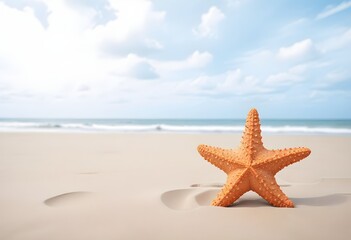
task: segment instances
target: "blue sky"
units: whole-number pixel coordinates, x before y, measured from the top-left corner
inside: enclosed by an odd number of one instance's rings
[[[0,0],[0,117],[147,118],[244,118],[250,108],[256,107],[263,118],[351,118],[351,1],[261,1],[257,0],[185,1],[103,0],[99,1],[87,0]]]

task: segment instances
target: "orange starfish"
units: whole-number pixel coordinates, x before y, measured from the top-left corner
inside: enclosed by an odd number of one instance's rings
[[[221,206],[225,207],[231,205],[241,196],[246,192],[251,190],[257,193],[272,205],[278,207],[294,207],[293,203],[281,190],[274,177],[276,173],[285,167],[301,160],[310,154],[310,149],[304,147],[298,148],[292,148],[280,150],[268,150],[264,148],[262,141],[259,116],[256,109],[252,109],[247,116],[245,129],[239,149],[225,149],[203,145],[198,146],[199,153],[209,162],[222,170],[228,175],[226,183],[215,199],[211,202],[213,206]]]

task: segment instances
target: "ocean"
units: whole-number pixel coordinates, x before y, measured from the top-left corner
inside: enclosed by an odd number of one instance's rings
[[[100,132],[117,132],[122,133],[124,132],[167,133],[171,132],[176,133],[241,133],[244,129],[245,119],[24,119],[9,118],[5,119],[0,119],[0,132],[85,132],[89,133]],[[326,134],[351,135],[351,120],[287,120],[261,119],[261,127],[263,134]]]

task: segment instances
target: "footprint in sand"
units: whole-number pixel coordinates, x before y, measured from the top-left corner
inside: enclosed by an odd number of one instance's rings
[[[76,191],[78,192],[69,192],[54,196],[45,200],[44,203],[45,204],[50,207],[59,207],[80,206],[87,204],[91,204],[93,202],[94,198],[94,194],[90,192]]]
[[[187,210],[196,208],[202,206],[209,206],[211,201],[216,195],[218,191],[214,189],[212,190],[195,189],[191,188],[192,189],[182,189],[174,190],[166,192],[161,195],[161,200],[165,206],[166,206],[171,209],[178,210]]]
[[[202,206],[209,206],[212,199],[214,199],[217,194],[219,190],[223,185],[218,183],[212,183],[210,184],[191,184],[190,188],[184,189],[171,190],[166,192],[161,195],[161,200],[166,207],[176,210],[184,210],[193,209]]]

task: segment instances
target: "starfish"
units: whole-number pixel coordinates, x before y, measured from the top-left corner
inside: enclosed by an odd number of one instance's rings
[[[226,207],[232,204],[245,193],[251,190],[258,194],[273,206],[278,207],[294,207],[293,203],[281,190],[274,177],[276,173],[285,167],[306,158],[311,153],[310,149],[304,147],[274,150],[267,150],[263,145],[261,133],[259,116],[256,109],[251,109],[247,117],[245,127],[240,146],[236,149],[224,149],[201,144],[198,147],[198,151],[202,157],[225,172],[228,176],[225,184],[214,200],[210,205]]]

